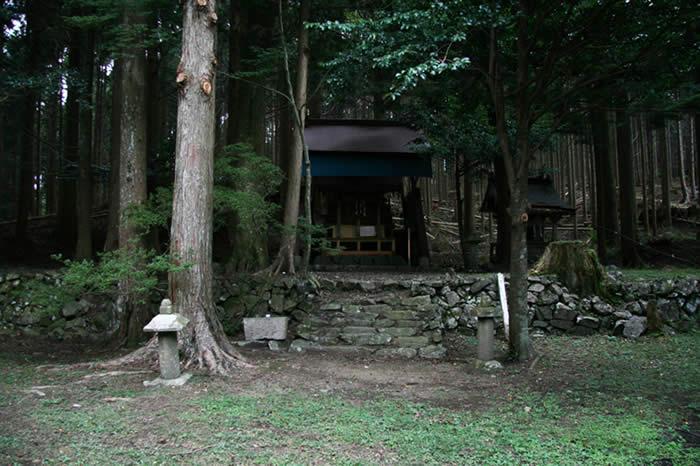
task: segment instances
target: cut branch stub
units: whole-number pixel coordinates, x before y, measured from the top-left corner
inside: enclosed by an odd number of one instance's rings
[[[211,81],[207,78],[203,78],[201,81],[201,88],[205,95],[210,96],[212,92],[212,86]]]
[[[176,84],[181,87],[185,85],[187,81],[187,76],[185,72],[183,71],[179,71],[176,76]]]
[[[207,6],[208,2],[208,0],[196,0],[196,3],[199,8],[203,8]]]
[[[218,15],[214,12],[213,11],[209,14],[208,18],[209,20],[209,24],[212,26],[217,24],[218,20]]]

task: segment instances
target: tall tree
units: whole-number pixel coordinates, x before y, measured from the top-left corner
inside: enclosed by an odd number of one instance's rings
[[[170,239],[172,256],[186,266],[185,270],[171,273],[169,281],[170,294],[176,311],[190,319],[190,323],[183,332],[180,339],[186,358],[186,367],[198,367],[213,373],[224,374],[241,365],[237,352],[227,340],[215,311],[212,293],[213,185],[213,168],[215,137],[215,70],[216,64],[215,47],[217,27],[216,0],[188,0],[183,3],[182,54],[177,70],[178,98],[175,173],[172,222]]]
[[[75,251],[76,259],[88,259],[92,257],[92,212],[93,190],[92,176],[93,130],[93,112],[92,108],[95,40],[94,30],[83,30],[81,34],[81,43],[80,68],[83,84],[81,93],[82,97],[79,103],[79,147],[77,198],[77,239]]]
[[[120,91],[122,99],[119,123],[119,189],[118,200],[119,206],[118,243],[121,250],[127,252],[143,247],[142,231],[134,223],[130,214],[135,208],[143,204],[147,198],[146,172],[147,168],[147,133],[146,56],[143,46],[133,45],[125,52],[122,63]],[[149,315],[146,298],[135,293],[133,280],[127,278],[119,283],[120,290],[118,304],[123,316],[122,333],[128,344],[135,344],[143,337],[142,328],[147,322]],[[145,24],[143,13],[136,10],[135,6],[124,11],[124,29],[138,29]]]
[[[309,54],[309,36],[307,25],[310,15],[310,0],[301,0],[296,73],[296,84],[292,92],[291,78],[287,72],[289,92],[293,96],[292,107],[294,128],[288,166],[287,190],[285,198],[283,220],[284,228],[282,242],[278,257],[274,268],[278,271],[290,273],[295,273],[294,257],[296,250],[297,231],[301,188],[302,168],[305,152],[305,146],[303,138],[306,110]]]
[[[623,264],[627,266],[638,266],[640,261],[637,251],[637,218],[635,185],[631,133],[629,116],[623,111],[617,111],[617,142],[618,164],[620,176],[619,204],[620,208],[620,239]],[[622,104],[627,100],[623,99]]]

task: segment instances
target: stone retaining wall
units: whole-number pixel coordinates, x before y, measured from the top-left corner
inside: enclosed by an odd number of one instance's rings
[[[215,291],[219,316],[230,336],[238,337],[242,318],[246,316],[285,315],[290,317],[291,350],[327,349],[362,351],[394,356],[436,358],[446,354],[441,342],[445,331],[456,331],[473,334],[476,330],[475,308],[481,303],[498,306],[498,293],[495,276],[439,275],[409,275],[397,280],[388,275],[368,275],[367,280],[342,275],[318,274],[306,279],[287,277],[274,280],[245,276],[216,280]],[[528,297],[532,335],[557,334],[586,335],[598,332],[612,333],[631,338],[639,337],[651,324],[666,332],[685,331],[698,322],[700,298],[700,286],[697,279],[658,280],[639,282],[623,282],[617,273],[610,273],[610,295],[604,299],[600,297],[579,297],[550,277],[530,277]],[[21,333],[29,336],[44,335],[59,339],[88,339],[100,341],[111,338],[119,328],[118,309],[108,297],[87,297],[63,305],[58,312],[48,313],[31,302],[31,297],[17,293],[25,280],[41,280],[60,287],[60,278],[56,273],[0,275],[0,333]],[[647,322],[647,308],[650,301],[656,302],[653,322]],[[161,296],[153,295],[152,302],[154,314]],[[502,319],[497,319],[497,331],[502,332]]]

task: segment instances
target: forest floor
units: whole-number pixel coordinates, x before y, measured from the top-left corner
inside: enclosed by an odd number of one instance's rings
[[[88,370],[68,370],[60,364],[105,358],[111,355],[93,348],[42,344],[21,340],[0,341],[0,464],[167,464],[174,463],[217,464],[603,464],[700,464],[700,361],[700,332],[672,337],[643,337],[635,342],[602,336],[584,338],[552,337],[537,339],[534,344],[539,356],[535,364],[506,364],[504,369],[489,372],[474,365],[475,338],[453,335],[448,338],[449,355],[445,361],[383,360],[361,355],[272,353],[264,350],[246,350],[255,366],[223,379],[196,375],[182,388],[144,388],[142,381],[155,378],[155,372],[130,369],[120,373]]]

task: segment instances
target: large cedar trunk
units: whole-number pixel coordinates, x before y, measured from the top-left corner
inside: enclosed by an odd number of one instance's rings
[[[122,59],[117,59],[114,63],[112,78],[111,121],[110,150],[110,162],[108,223],[104,251],[110,251],[116,249],[119,244],[119,203],[120,181],[119,169],[120,161],[121,120],[122,106]]]
[[[119,146],[120,150],[119,165],[119,211],[118,238],[119,248],[123,251],[128,251],[143,247],[142,232],[132,222],[129,216],[129,210],[144,203],[147,198],[147,137],[146,58],[144,49],[134,48],[126,52],[123,60],[121,74],[122,111],[119,116]],[[147,305],[147,297],[137,294],[134,290],[134,281],[127,277],[119,283],[119,297],[117,304],[122,316],[122,337],[128,345],[134,345],[143,338],[143,328],[150,318]],[[144,22],[138,16],[125,12],[125,24],[131,26]]]
[[[640,263],[637,251],[637,217],[635,183],[633,174],[634,168],[631,141],[630,120],[624,111],[617,111],[617,126],[618,172],[626,175],[620,177],[620,237],[622,261],[625,266],[636,266]]]
[[[185,355],[185,366],[204,369],[212,373],[225,374],[241,364],[235,350],[226,338],[215,312],[212,294],[212,261],[213,217],[212,206],[215,111],[215,79],[216,1],[210,0],[202,2],[187,1],[183,3],[182,57],[178,66],[176,79],[179,84],[177,120],[175,175],[171,235],[171,253],[174,259],[187,266],[187,270],[171,273],[169,287],[175,311],[187,317],[191,322],[181,334],[181,342]]]

